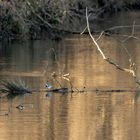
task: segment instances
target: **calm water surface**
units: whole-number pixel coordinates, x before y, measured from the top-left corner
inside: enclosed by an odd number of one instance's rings
[[[20,79],[25,81],[29,88],[34,89],[37,91],[31,95],[27,95],[23,97],[19,97],[9,100],[5,98],[0,100],[0,140],[140,140],[140,134],[139,132],[140,128],[140,99],[139,97],[140,93],[131,92],[117,93],[100,93],[92,92],[93,89],[135,89],[136,86],[131,75],[118,70],[109,64],[103,61],[101,56],[87,35],[80,36],[76,35],[77,36],[68,37],[61,41],[57,42],[48,40],[44,41],[30,41],[22,43],[1,44],[0,49],[0,79]],[[137,74],[140,78],[140,54],[139,56],[140,49],[139,40],[134,39],[130,39],[124,43],[120,42],[126,39],[122,36],[111,36],[113,37],[103,36],[99,42],[106,54],[113,58],[116,62],[125,67],[129,67],[129,57],[126,52],[126,48],[129,52],[137,66]],[[86,87],[87,92],[81,93],[63,94],[53,93],[50,97],[46,97],[47,92],[39,92],[40,90],[44,90],[45,84],[48,81],[57,87],[59,86],[51,78],[51,73],[54,72],[64,74],[70,73],[72,85],[81,90]],[[24,110],[19,110],[15,107],[24,102],[25,107]],[[69,87],[69,83],[65,80],[60,78],[61,84]],[[9,113],[9,115],[5,117],[4,113]],[[138,33],[136,37],[140,37]]]

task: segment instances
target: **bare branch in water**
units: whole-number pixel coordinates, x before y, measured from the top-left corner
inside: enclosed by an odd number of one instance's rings
[[[105,61],[107,59],[100,47],[93,36],[92,36],[89,25],[88,16],[88,12],[86,7],[86,17],[87,25],[87,29],[91,38],[93,42],[96,46],[98,50],[102,56]]]
[[[95,40],[95,39],[91,33],[89,23],[89,21],[88,16],[89,18],[88,14],[88,10],[86,7],[86,15],[87,29],[90,36],[93,42],[97,49],[100,53],[102,56],[102,58],[110,64],[114,66],[118,69],[120,70],[131,74],[137,84],[140,85],[140,80],[138,80],[136,74],[134,64],[130,58],[129,64],[130,62],[130,66],[129,68],[125,68],[116,63],[115,61],[105,55],[105,54],[97,42],[101,37],[103,33],[103,31],[97,40]],[[134,29],[135,23],[134,21],[133,26],[132,35],[131,35],[132,37],[134,33]],[[116,27],[112,28],[113,29]],[[120,27],[122,27],[121,25]]]

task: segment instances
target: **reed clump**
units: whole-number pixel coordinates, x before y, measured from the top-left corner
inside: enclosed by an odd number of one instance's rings
[[[0,88],[1,94],[10,95],[22,95],[26,93],[31,93],[31,92],[28,88],[23,81],[19,80],[15,81],[6,80],[2,80],[1,83],[2,87]]]

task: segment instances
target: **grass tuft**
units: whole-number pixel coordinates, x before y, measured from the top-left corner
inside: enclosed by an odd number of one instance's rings
[[[2,80],[1,82],[2,86],[2,88],[0,88],[1,93],[5,93],[9,95],[21,95],[27,93],[31,93],[31,92],[28,88],[23,81],[19,80],[15,81]]]

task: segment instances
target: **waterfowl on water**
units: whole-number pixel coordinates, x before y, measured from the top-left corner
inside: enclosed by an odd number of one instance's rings
[[[19,104],[16,108],[20,110],[23,110],[25,107],[24,106],[20,104],[20,106]]]
[[[68,88],[62,88],[64,87],[57,88],[53,88],[53,87],[50,83],[46,83],[46,85],[45,85],[48,91],[51,92],[64,93],[68,92]]]
[[[45,85],[47,89],[51,89],[52,87],[52,85],[48,83],[45,84],[47,85]]]

